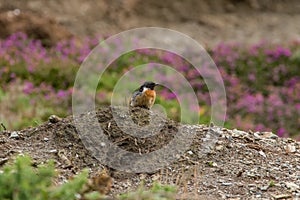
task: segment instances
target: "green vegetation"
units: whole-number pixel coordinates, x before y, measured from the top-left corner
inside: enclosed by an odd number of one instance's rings
[[[31,199],[40,200],[71,200],[75,199],[76,195],[80,194],[83,190],[83,185],[88,181],[87,177],[88,173],[86,169],[81,173],[68,182],[63,184],[59,186],[55,186],[53,180],[55,176],[54,162],[49,162],[48,164],[42,165],[35,168],[32,165],[31,159],[27,156],[19,156],[13,164],[5,166],[2,173],[0,173],[0,199],[5,200],[33,200]]]
[[[3,200],[73,200],[77,199],[84,200],[101,200],[107,198],[96,191],[86,191],[86,185],[88,181],[88,171],[84,170],[68,182],[61,185],[55,185],[54,179],[57,174],[54,167],[54,163],[50,162],[46,164],[35,167],[32,162],[29,156],[18,156],[14,163],[4,166],[0,171],[0,199]],[[136,199],[143,200],[175,200],[176,190],[173,186],[163,186],[157,183],[148,190],[142,186],[136,191],[121,195],[114,199],[127,200],[132,200]]]

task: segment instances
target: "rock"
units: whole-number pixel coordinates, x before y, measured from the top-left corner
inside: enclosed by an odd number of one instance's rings
[[[260,190],[263,191],[267,191],[269,187],[269,185],[264,186],[260,187]]]
[[[218,151],[222,151],[224,147],[223,145],[218,145],[214,148]]]
[[[260,155],[266,158],[266,157],[265,153],[261,150],[259,152]]]
[[[207,166],[213,167],[217,167],[218,166],[217,163],[213,162],[214,161],[210,161],[206,163],[209,165]]]
[[[55,115],[51,115],[48,119],[50,123],[56,123],[62,120],[62,119]]]
[[[222,185],[225,186],[230,186],[234,184],[230,182],[229,182],[223,182]]]
[[[255,187],[256,189],[257,185],[255,184],[248,184],[248,187]]]
[[[285,149],[287,153],[292,153],[296,152],[296,148],[294,144],[287,144],[289,145],[285,146]]]
[[[292,191],[295,191],[299,189],[300,188],[299,185],[296,184],[292,182],[285,182],[286,187]]]
[[[51,149],[53,150],[49,150],[49,153],[55,153],[59,152],[55,149]]]
[[[290,195],[292,194],[280,194],[278,195],[274,194],[270,194],[272,195],[274,199],[278,200],[281,199],[285,199],[293,197]]]
[[[254,135],[256,140],[260,140],[261,138],[261,136],[256,133],[258,132],[256,132],[252,135]]]
[[[100,145],[101,147],[105,147],[107,145],[103,142],[101,142]]]
[[[145,180],[146,179],[146,175],[145,174],[141,174],[139,175],[140,179],[141,180]]]
[[[242,131],[235,129],[231,131],[230,131],[232,135],[232,137],[241,137],[249,135],[247,132]]]
[[[260,137],[268,139],[276,139],[279,137],[277,135],[271,132],[261,132],[260,135]]]
[[[190,155],[193,155],[193,152],[191,151],[186,152]]]
[[[4,159],[0,159],[0,166],[4,164],[8,161],[8,158],[2,158]]]
[[[14,131],[11,133],[9,138],[11,138],[18,139],[19,137],[19,133],[16,131]]]

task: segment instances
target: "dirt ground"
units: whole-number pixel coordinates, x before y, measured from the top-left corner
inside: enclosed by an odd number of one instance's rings
[[[136,173],[120,171],[109,167],[95,158],[97,154],[84,142],[87,136],[77,131],[83,127],[89,132],[94,131],[92,121],[92,112],[80,115],[78,119],[85,123],[75,127],[73,118],[59,119],[51,117],[49,121],[38,127],[19,131],[0,131],[0,167],[5,163],[10,162],[17,154],[28,154],[32,156],[36,165],[43,163],[50,159],[54,159],[59,173],[57,183],[64,181],[73,176],[84,168],[90,168],[91,177],[96,177],[104,168],[113,180],[109,195],[112,196],[136,189],[143,182],[147,187],[155,181],[165,184],[173,184],[178,186],[178,199],[293,199],[300,198],[300,143],[286,138],[280,138],[269,132],[258,133],[241,131],[202,125],[183,125],[165,118],[157,113],[151,112],[149,119],[154,120],[154,124],[161,127],[157,133],[148,137],[144,138],[124,133],[120,127],[126,127],[128,133],[135,133],[140,131],[140,127],[147,125],[147,120],[148,111],[137,108],[130,112],[120,107],[106,107],[97,111],[95,115],[106,136],[111,143],[127,151],[127,153],[113,154],[108,150],[105,156],[114,162],[116,167],[128,164],[126,157],[128,152],[139,153],[142,156],[160,149],[170,143],[178,133],[179,128],[183,128],[182,134],[187,135],[191,143],[183,153],[176,152],[176,159],[166,166],[151,172],[144,172]],[[146,167],[157,164],[154,158],[144,163],[130,161],[132,169],[141,164]],[[125,119],[132,118],[138,126],[127,124],[116,124],[118,117]],[[97,140],[98,135],[88,135],[90,141]],[[174,149],[180,148],[180,143],[178,139]]]
[[[0,17],[0,22],[1,26],[0,37],[5,37],[9,33],[22,30],[36,37],[51,37],[54,42],[59,39],[69,36],[68,32],[76,36],[82,36],[99,34],[110,35],[133,28],[139,27],[152,26],[170,28],[186,34],[194,38],[204,45],[213,46],[221,42],[239,42],[250,44],[264,40],[276,43],[286,43],[291,41],[300,39],[300,2],[297,0],[223,0],[188,0],[184,1],[176,0],[135,0],[119,1],[103,0],[99,1],[93,0],[76,0],[64,1],[54,0],[50,1],[44,0],[32,0],[28,1],[10,0],[0,0],[0,11],[4,16]],[[43,22],[36,22],[32,23],[34,17],[46,20]],[[51,20],[56,22],[61,27],[60,30],[54,27]],[[26,18],[21,20],[23,14],[32,15]],[[26,25],[11,26],[7,24],[19,24],[22,23]],[[31,26],[36,27],[30,30],[26,30]],[[35,34],[40,31],[43,34]]]

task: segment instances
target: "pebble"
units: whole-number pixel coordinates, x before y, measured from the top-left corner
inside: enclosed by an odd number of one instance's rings
[[[229,182],[223,182],[222,185],[225,186],[230,186],[234,184],[230,182]]]
[[[267,184],[266,186],[264,186],[260,187],[260,190],[263,191],[267,191],[269,187]]]
[[[242,137],[248,135],[248,133],[246,132],[235,129],[231,131],[232,137]]]
[[[292,182],[285,182],[286,187],[290,189],[291,191],[295,191],[299,189],[300,188],[299,185],[296,184]]]
[[[144,174],[140,174],[139,178],[141,179],[139,180],[145,180],[146,179],[146,175]]]
[[[101,142],[100,145],[101,147],[105,147],[107,145],[103,142]]]
[[[55,149],[51,149],[53,150],[49,150],[49,153],[55,153],[59,152]]]
[[[248,184],[248,187],[257,187],[257,185],[255,184]]]
[[[223,145],[218,145],[215,147],[217,151],[222,151],[224,147]]]
[[[50,123],[56,123],[62,120],[61,118],[55,115],[51,115],[48,119]]]
[[[252,135],[254,135],[256,140],[261,140],[261,136],[256,133],[258,132],[256,132]]]
[[[266,158],[266,157],[265,153],[261,150],[259,152],[260,155]]]
[[[45,137],[43,140],[46,142],[49,141],[49,138]]]
[[[260,134],[261,136],[259,137],[270,139],[276,139],[279,137],[277,135],[271,132],[261,132]]]
[[[288,153],[292,153],[296,152],[296,148],[294,144],[288,144],[285,148],[286,152]]]
[[[15,139],[19,138],[19,133],[16,131],[14,131],[11,133],[9,138],[15,138]]]
[[[256,192],[255,198],[256,197],[257,198],[261,198],[262,194],[261,192]]]
[[[2,158],[4,159],[0,159],[0,166],[4,164],[8,161],[8,158]]]
[[[277,200],[281,199],[285,199],[293,197],[290,195],[292,194],[283,194],[275,195],[277,194],[272,194],[273,198]]]
[[[191,151],[186,152],[190,155],[193,155],[193,152]]]

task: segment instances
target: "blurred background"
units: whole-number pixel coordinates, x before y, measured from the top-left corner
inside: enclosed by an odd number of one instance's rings
[[[217,65],[224,80],[227,94],[228,114],[225,127],[257,131],[272,131],[282,137],[293,137],[300,140],[300,25],[300,2],[296,0],[188,0],[184,1],[176,0],[129,0],[125,1],[117,0],[75,0],[63,1],[29,0],[25,1],[13,0],[0,0],[0,121],[3,125],[0,129],[20,129],[41,124],[52,114],[66,116],[71,114],[71,100],[72,88],[76,73],[81,63],[91,50],[102,40],[111,35],[136,27],[153,26],[175,29],[192,37],[205,47]],[[104,79],[99,84],[96,100],[99,106],[109,104],[114,85],[123,74],[132,67],[152,61],[170,65],[182,72],[192,85],[199,99],[200,110],[196,110],[201,117],[200,123],[209,123],[210,105],[209,93],[200,75],[185,61],[170,53],[150,50],[148,51],[132,52],[119,58],[104,75]],[[169,90],[161,89],[157,103],[161,103],[167,109],[169,117],[178,119],[180,111],[176,98]]]

